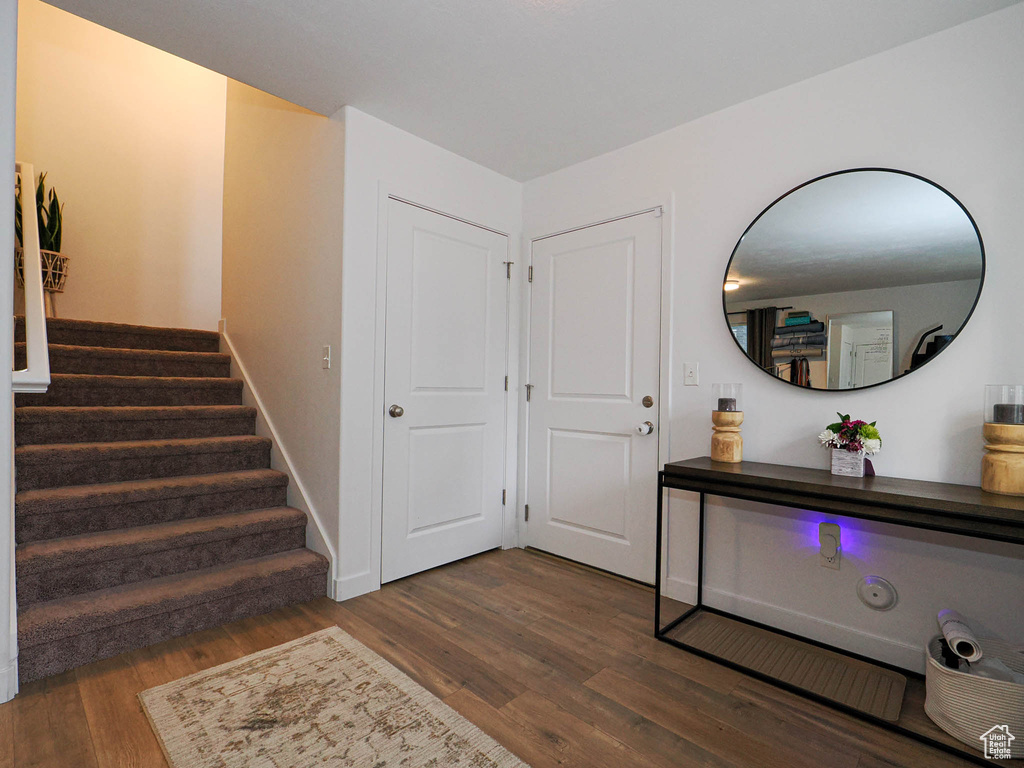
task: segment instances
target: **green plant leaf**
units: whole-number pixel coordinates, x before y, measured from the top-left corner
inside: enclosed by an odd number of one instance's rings
[[[36,186],[36,215],[40,249],[56,252],[60,252],[62,243],[63,217],[63,205],[55,189],[51,188],[48,195],[45,185],[46,173],[42,172]],[[15,234],[19,245],[24,246],[22,180],[20,174],[16,174],[15,193]]]
[[[63,205],[60,201],[55,189],[51,188],[48,195],[45,186],[46,173],[42,172],[39,177],[39,181],[36,188],[36,210],[39,235],[39,245],[41,250],[60,252],[62,240]],[[16,216],[20,210],[18,206],[20,200],[16,200]],[[16,231],[20,233],[20,227]]]
[[[20,174],[16,174],[15,219],[15,231],[17,243],[23,246],[22,215],[22,184]]]
[[[860,427],[859,434],[863,437],[869,439],[876,439],[881,440],[880,435],[877,429],[874,425],[868,424]]]
[[[61,203],[57,210],[57,216],[56,229],[54,237],[54,250],[60,252],[61,248],[62,234],[63,210],[63,203]]]
[[[59,200],[56,195],[54,190],[51,188],[48,199],[49,203],[47,214],[47,237],[48,245],[47,250],[58,252],[60,248],[60,236],[61,214]]]

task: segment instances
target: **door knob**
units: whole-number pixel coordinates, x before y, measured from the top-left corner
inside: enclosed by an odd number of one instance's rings
[[[397,418],[401,417],[404,413],[404,409],[400,406],[396,404],[390,406],[388,411],[389,415],[393,418]]]
[[[653,433],[654,429],[654,424],[650,421],[646,421],[636,427],[637,433],[641,435],[649,435]]]

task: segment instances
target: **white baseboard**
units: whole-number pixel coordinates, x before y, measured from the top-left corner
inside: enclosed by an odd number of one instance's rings
[[[924,648],[867,632],[861,629],[712,587],[705,584],[703,598],[704,604],[774,627],[832,645],[909,670],[925,672]],[[691,605],[696,602],[696,582],[688,580],[670,577],[663,580],[662,595]]]
[[[0,705],[14,698],[19,689],[18,682],[18,674],[17,659],[15,659],[6,666],[0,669]]]
[[[923,673],[925,669],[925,652],[923,647],[867,632],[861,629],[721,590],[704,586],[704,602],[709,605],[774,627],[832,645],[906,669]]]
[[[305,486],[292,461],[290,455],[277,430],[263,402],[226,330],[226,321],[221,319],[220,330],[223,347],[230,356],[234,367],[242,380],[246,400],[251,401],[257,410],[257,434],[272,439],[271,464],[273,468],[286,474],[289,479],[289,504],[303,511],[311,525],[307,525],[306,544],[312,550],[327,557],[330,563],[327,586],[328,595],[331,599],[338,600],[338,581],[335,577],[338,558],[325,532],[325,528]]]
[[[335,600],[342,601],[379,590],[381,586],[379,577],[374,578],[374,574],[368,571],[363,572],[334,579]]]
[[[662,594],[671,599],[690,604],[696,603],[696,583],[692,581],[672,577],[668,577],[663,580],[662,587]]]

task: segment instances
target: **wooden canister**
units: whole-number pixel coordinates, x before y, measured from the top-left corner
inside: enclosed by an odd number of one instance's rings
[[[983,435],[986,441],[986,451],[982,463],[982,489],[989,492],[1010,495],[1024,495],[1024,424],[1014,424],[986,422],[983,428]]]
[[[711,460],[730,463],[738,463],[742,461],[742,446],[741,425],[743,421],[743,411],[719,411],[712,411],[713,432],[711,444]]]

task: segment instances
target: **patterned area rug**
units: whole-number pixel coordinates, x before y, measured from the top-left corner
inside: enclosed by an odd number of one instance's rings
[[[339,628],[334,627],[140,693],[140,699],[170,764],[175,768],[303,768],[307,766],[350,766],[360,768],[409,768],[453,766],[468,768],[525,768],[529,767],[428,691]]]

